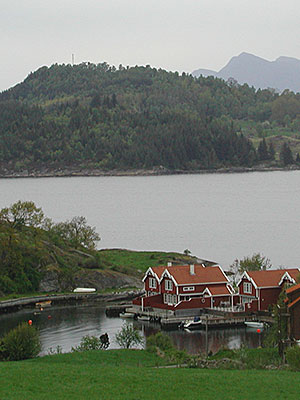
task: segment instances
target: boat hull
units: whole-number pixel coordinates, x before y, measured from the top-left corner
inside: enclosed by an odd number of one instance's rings
[[[264,326],[265,325],[261,322],[247,321],[245,323],[246,327],[251,328],[258,329],[262,329]]]
[[[75,293],[91,293],[96,292],[96,289],[94,288],[77,288],[72,291]]]

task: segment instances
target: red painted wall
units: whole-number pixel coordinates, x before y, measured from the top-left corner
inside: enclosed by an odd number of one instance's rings
[[[267,289],[259,289],[260,305],[260,309],[263,310],[268,310],[269,306],[277,303],[278,299],[279,296],[281,292],[281,288],[271,288]]]
[[[250,303],[246,303],[245,306],[245,312],[257,312],[258,310],[258,301],[256,298],[254,301],[253,299]]]
[[[290,316],[291,326],[291,337],[297,340],[299,340],[300,338],[300,303],[297,303],[295,306],[290,309],[289,310],[291,317]]]
[[[175,308],[175,310],[184,309],[203,308],[210,308],[211,304],[211,302],[210,297],[202,297],[204,298],[200,298],[192,299],[188,301],[181,301]]]
[[[203,293],[203,292],[207,286],[208,285],[194,285],[193,284],[189,285],[179,286],[178,291],[179,289],[179,294],[186,295],[188,295],[190,293]],[[194,286],[194,291],[185,291],[184,292],[183,287],[192,287],[190,286]]]
[[[154,292],[160,293],[159,292],[159,283],[156,279],[156,289],[152,288],[149,287],[149,278],[151,278],[149,277],[154,278],[150,276],[148,276],[144,282],[144,287],[147,292],[149,291]]]
[[[248,296],[256,296],[256,289],[255,289],[253,284],[247,279],[243,279],[239,285],[238,287],[239,291],[239,295],[240,294]],[[251,293],[245,293],[244,290],[243,283],[246,282],[251,283],[252,287],[252,289]]]
[[[172,290],[166,290],[165,287],[165,282],[166,280],[170,280],[170,278],[164,278],[161,282],[161,293],[176,294],[176,287],[173,281],[172,282]]]

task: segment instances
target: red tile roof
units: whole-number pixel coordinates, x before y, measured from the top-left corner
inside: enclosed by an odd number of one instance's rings
[[[300,275],[300,271],[296,268],[292,269],[283,269],[277,270],[255,271],[250,271],[246,273],[253,279],[253,280],[257,286],[258,287],[274,287],[279,286],[280,281],[283,276],[286,272],[295,280]]]
[[[179,285],[193,284],[218,283],[229,283],[219,266],[205,267],[199,264],[195,264],[194,269],[195,275],[190,274],[190,265],[182,265],[180,266],[176,265],[169,267],[163,267],[161,266],[152,268],[153,272],[155,272],[161,279],[162,273],[166,270],[172,275],[175,280]]]
[[[213,296],[214,295],[230,295],[231,293],[226,285],[225,284],[223,285],[207,286],[207,288]]]
[[[157,266],[155,267],[150,268],[153,270],[153,271],[158,277],[160,279],[162,274],[166,268],[166,266]]]

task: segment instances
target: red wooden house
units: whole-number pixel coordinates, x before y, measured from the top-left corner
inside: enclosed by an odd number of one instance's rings
[[[286,290],[287,297],[288,311],[290,315],[290,334],[291,338],[298,340],[300,339],[300,284],[291,287]]]
[[[242,305],[245,305],[245,309],[249,311],[253,311],[268,310],[269,306],[277,303],[279,295],[285,283],[293,285],[296,283],[296,279],[300,274],[300,270],[296,268],[292,269],[267,270],[259,271],[251,271],[243,273],[239,282],[238,283],[238,292],[240,296]]]
[[[134,304],[139,305],[144,309],[148,307],[156,309],[167,309],[179,314],[181,310],[208,308],[223,306],[232,307],[234,302],[233,297],[234,292],[225,273],[219,265],[206,267],[204,264],[186,265],[171,265],[166,266],[159,266],[150,268],[147,270],[143,279],[145,292],[146,295],[134,301]]]

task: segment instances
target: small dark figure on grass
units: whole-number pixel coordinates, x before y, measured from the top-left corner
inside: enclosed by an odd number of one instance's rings
[[[109,337],[107,333],[103,334],[100,337],[101,344],[103,349],[107,349],[108,348],[110,344],[109,339]]]

